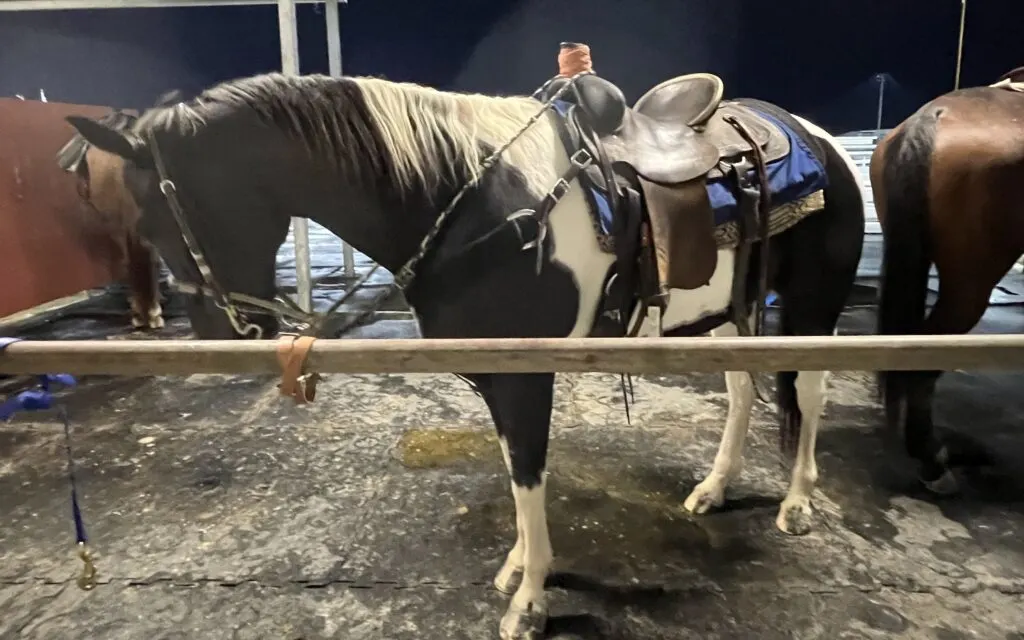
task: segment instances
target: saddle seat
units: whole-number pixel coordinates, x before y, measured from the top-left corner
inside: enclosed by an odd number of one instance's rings
[[[754,151],[752,147],[728,120],[735,119],[748,131],[769,162],[786,156],[790,152],[788,138],[776,127],[740,104],[721,101],[725,86],[719,77],[709,73],[696,73],[677,77],[661,83],[642,96],[633,107],[625,110],[618,129],[600,138],[611,158],[629,165],[641,176],[652,182],[664,185],[680,184],[705,175],[710,179],[720,177],[719,162]]]

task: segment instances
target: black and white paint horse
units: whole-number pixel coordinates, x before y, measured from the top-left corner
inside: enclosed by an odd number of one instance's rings
[[[368,78],[292,77],[270,74],[220,84],[188,102],[150,110],[128,131],[118,131],[82,117],[70,120],[91,144],[122,159],[124,182],[141,212],[140,229],[158,248],[177,280],[203,282],[203,271],[214,273],[222,289],[268,300],[275,295],[275,253],[286,237],[290,216],[300,213],[318,222],[396,274],[418,250],[440,214],[466,182],[480,179],[451,210],[445,230],[434,239],[407,294],[424,336],[432,338],[583,337],[591,333],[614,256],[601,249],[587,200],[576,181],[550,213],[543,268],[538,272],[536,251],[486,238],[515,212],[536,207],[568,170],[570,154],[559,135],[560,115],[532,98],[455,94],[415,85]],[[494,582],[499,590],[514,594],[499,627],[501,638],[530,639],[541,635],[547,612],[544,582],[553,560],[545,509],[545,481],[554,374],[477,374],[469,377],[487,403],[498,432],[516,506],[517,538]],[[803,139],[824,150],[822,163],[828,173],[823,208],[772,239],[772,287],[782,302],[782,332],[788,335],[832,335],[853,283],[863,236],[863,209],[855,164],[834,139],[817,126],[793,116],[789,121]],[[824,405],[827,371],[780,373],[777,390],[783,423],[800,429],[790,487],[776,522],[783,531],[802,534],[809,529],[810,495],[816,483],[815,440]],[[755,389],[747,372],[726,373],[729,401],[724,436],[710,473],[684,502],[687,509],[698,514],[723,503],[726,486],[739,473]],[[726,250],[707,287],[672,293],[665,326],[686,325],[729,306],[733,264]],[[237,337],[238,325],[207,297],[193,300],[188,311],[195,333],[204,340]],[[267,315],[252,318],[266,336],[278,329],[275,318]],[[514,139],[495,165],[482,170],[482,159]],[[737,327],[725,323],[714,330],[715,335],[736,335]],[[198,244],[207,264],[196,267]]]

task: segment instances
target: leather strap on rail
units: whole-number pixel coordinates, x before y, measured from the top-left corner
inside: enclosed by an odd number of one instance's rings
[[[305,372],[305,366],[309,353],[316,338],[311,336],[284,335],[278,341],[277,356],[282,370],[281,381],[278,385],[282,396],[292,397],[297,404],[303,404],[311,402],[315,399],[316,387],[320,377],[316,372]]]

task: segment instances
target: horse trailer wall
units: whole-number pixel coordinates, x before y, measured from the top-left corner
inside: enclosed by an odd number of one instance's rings
[[[115,240],[118,230],[115,221],[103,219],[84,204],[78,194],[75,178],[61,169],[56,162],[56,152],[74,135],[74,129],[63,120],[67,115],[78,114],[96,117],[109,111],[111,107],[69,104],[2,98],[0,102],[0,273],[3,279],[0,289],[0,319],[84,290],[105,286],[116,280],[122,270],[121,249]]]

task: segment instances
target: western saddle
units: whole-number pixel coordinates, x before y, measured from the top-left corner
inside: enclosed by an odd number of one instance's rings
[[[1024,92],[1024,66],[1014,69],[1004,74],[994,83],[990,86],[1018,92]]]
[[[617,264],[613,282],[620,291],[610,290],[606,306],[626,330],[633,296],[639,292],[642,319],[651,306],[665,310],[669,289],[694,289],[706,285],[717,268],[718,248],[714,236],[714,216],[706,187],[708,180],[727,178],[733,180],[738,189],[740,239],[732,293],[731,317],[745,334],[753,304],[762,305],[766,293],[767,245],[761,246],[760,290],[755,298],[745,291],[753,242],[767,238],[769,197],[765,165],[790,154],[789,138],[777,127],[739,103],[723,101],[724,82],[712,73],[696,73],[672,78],[653,87],[630,108],[621,90],[609,81],[589,71],[575,76],[574,84],[561,98],[572,105],[565,121],[577,145],[588,149],[598,161],[583,177],[610,197],[614,213],[613,232]],[[656,283],[645,282],[644,251],[623,251],[621,244],[652,247]],[[572,79],[560,74],[535,93],[543,101]],[[632,216],[641,220],[631,225],[619,219]],[[627,229],[635,229],[640,237],[630,237]],[[753,168],[757,180],[747,178]],[[640,202],[638,207],[629,207],[628,202]],[[628,198],[631,189],[639,198]]]

